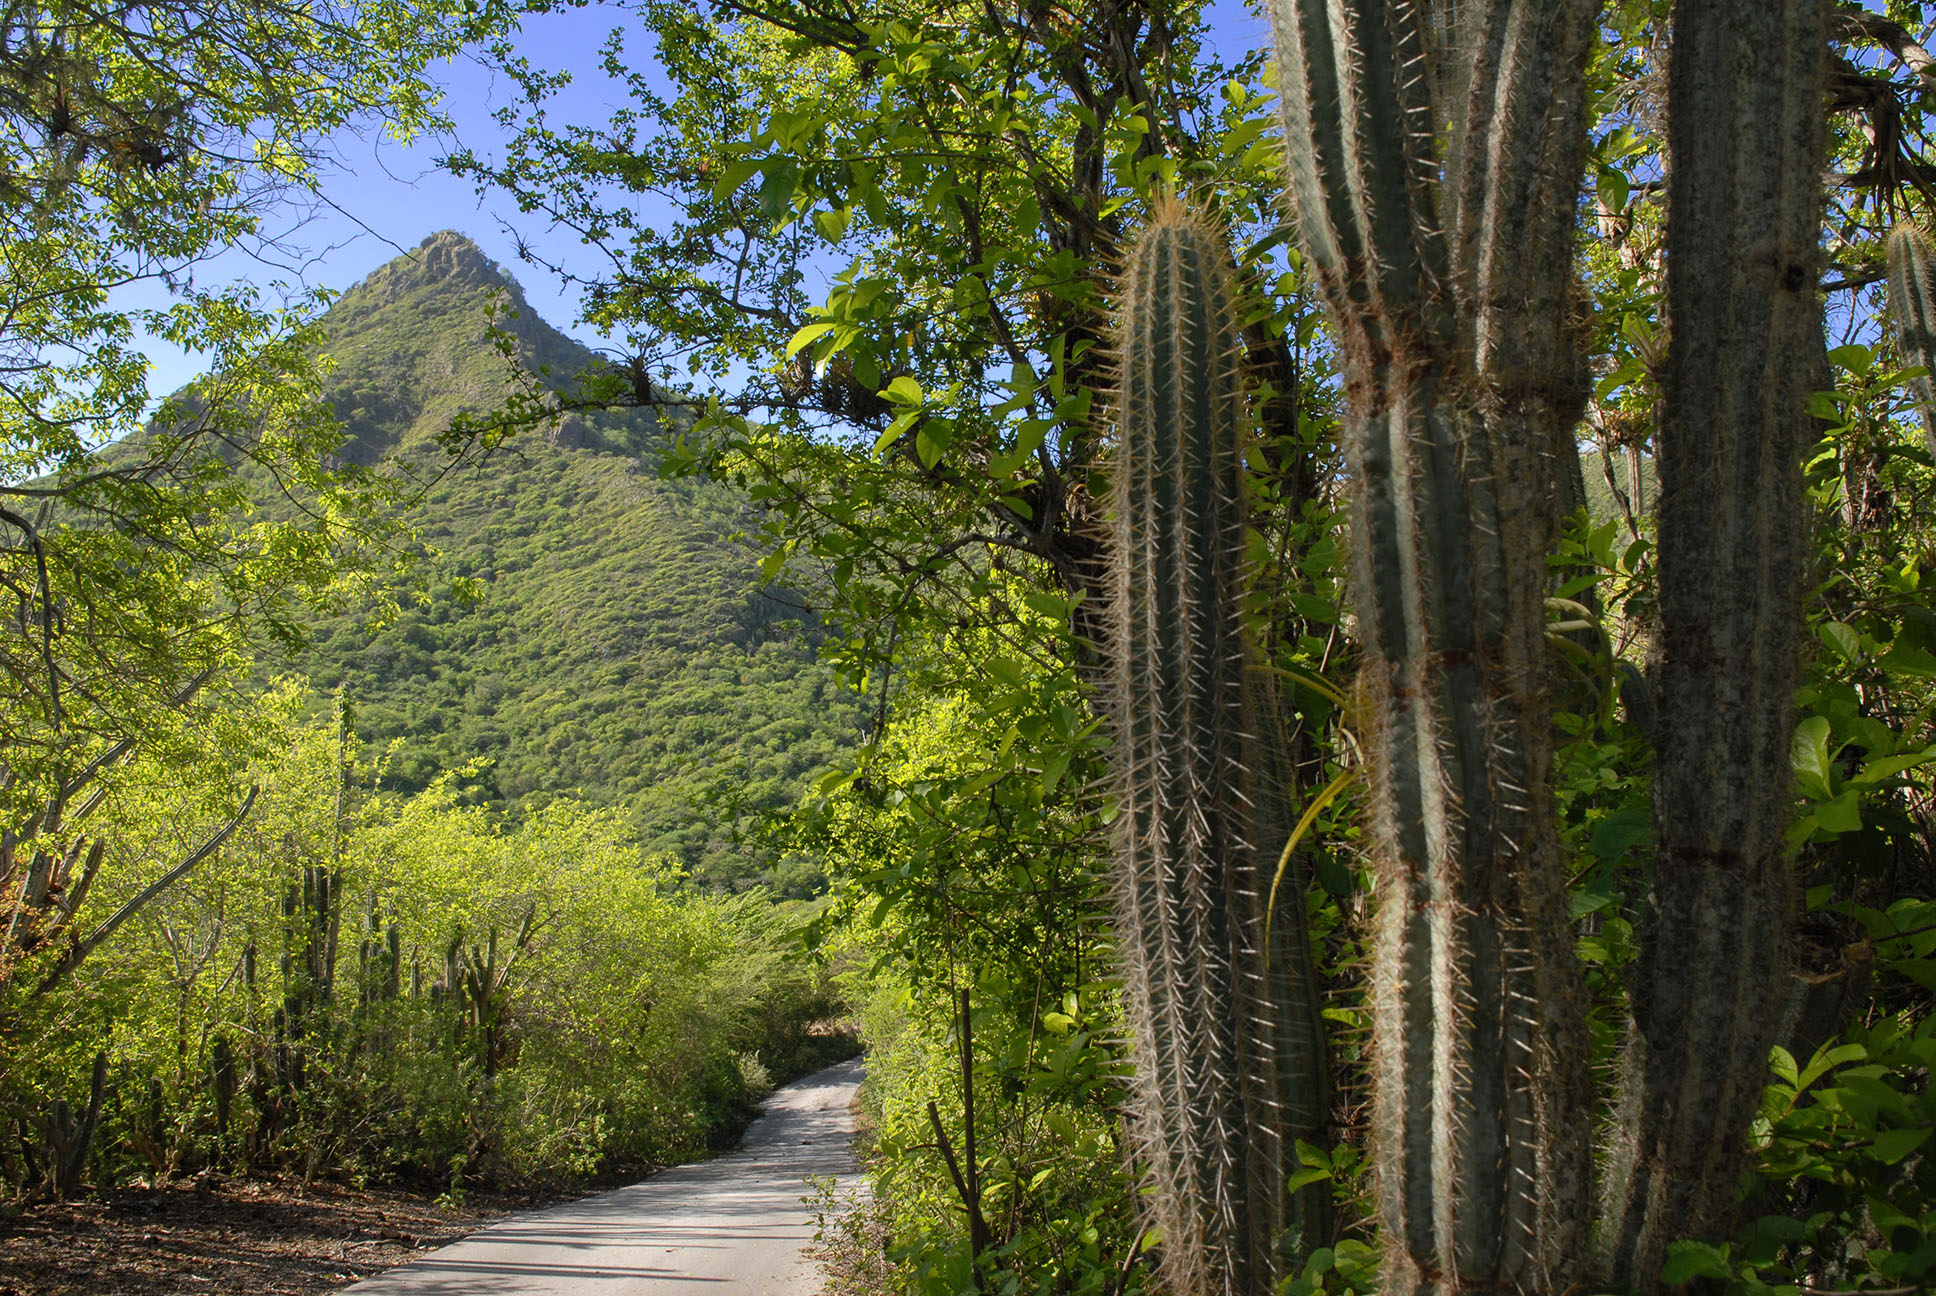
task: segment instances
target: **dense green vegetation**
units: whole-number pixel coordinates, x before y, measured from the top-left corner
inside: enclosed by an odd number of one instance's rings
[[[385,771],[355,762],[355,733],[300,717],[314,708],[297,690],[277,689],[255,704],[256,754],[212,751],[190,766],[137,761],[115,771],[112,801],[88,826],[111,847],[89,914],[113,913],[229,815],[239,778],[256,788],[247,820],[201,865],[147,905],[73,975],[52,986],[46,957],[12,963],[1,986],[7,1022],[0,1086],[12,1108],[35,1114],[0,1155],[0,1170],[15,1196],[208,1170],[398,1180],[460,1193],[465,1182],[553,1181],[692,1158],[732,1138],[772,1081],[830,1061],[841,1042],[805,1030],[839,1011],[826,986],[790,956],[789,920],[762,895],[711,900],[686,887],[676,863],[645,850],[614,811],[559,800],[512,827],[486,807],[460,805],[460,773],[411,796],[377,789]]]
[[[504,27],[504,10],[475,4],[326,4],[265,15],[249,5],[145,0],[112,10],[56,2],[8,11],[0,26],[0,255],[8,269],[0,281],[0,571],[11,618],[0,648],[2,686],[0,819],[16,831],[62,797],[59,789],[116,742],[142,743],[155,713],[194,707],[211,675],[265,642],[288,640],[298,620],[359,598],[387,527],[392,482],[329,466],[342,436],[319,402],[315,296],[270,284],[197,285],[197,266],[228,251],[277,259],[271,231],[291,204],[314,200],[330,133],[370,127],[403,139],[443,124],[426,66]],[[137,330],[208,356],[212,374],[154,411]],[[247,507],[263,484],[302,506],[270,517]]]
[[[265,289],[196,287],[200,261],[245,246],[277,258],[268,228],[316,190],[324,134],[369,125],[402,137],[440,122],[423,66],[504,27],[502,6],[326,6],[294,11],[155,3],[104,14],[57,5],[10,11],[0,26],[0,150],[6,153],[6,397],[0,401],[0,573],[10,609],[0,628],[0,888],[0,1114],[8,1132],[0,1172],[16,1201],[203,1169],[402,1179],[456,1192],[473,1179],[558,1179],[698,1155],[732,1135],[765,1085],[844,1046],[806,1027],[838,1010],[767,891],[705,898],[774,877],[775,855],[735,841],[734,814],[787,804],[849,737],[853,712],[803,646],[777,642],[782,606],[754,589],[741,507],[721,488],[656,481],[657,420],[591,419],[529,435],[497,435],[464,420],[587,356],[533,318],[491,321],[499,274],[461,237],[442,236],[323,315],[318,293],[269,308]],[[151,412],[136,328],[207,353],[214,370]],[[117,310],[107,290],[147,279],[172,296],[162,309]],[[788,886],[818,890],[818,867],[796,860]],[[322,693],[285,673],[295,664],[324,679]]]
[[[898,1291],[1649,1291],[1689,1281],[1735,1290],[1917,1290],[1936,1264],[1930,1197],[1931,705],[1925,672],[1928,459],[1906,403],[1921,355],[1896,351],[1877,284],[1889,224],[1923,214],[1927,7],[1673,4],[1276,5],[1280,83],[1259,55],[1218,57],[1203,6],[717,5],[617,4],[660,42],[616,122],[573,119],[533,71],[530,127],[499,156],[458,159],[481,180],[602,239],[616,269],[589,291],[587,316],[627,339],[642,366],[690,363],[717,385],[703,407],[654,391],[643,403],[702,415],[670,468],[730,479],[770,505],[763,535],[834,631],[828,657],[888,701],[886,729],[796,826],[832,863],[837,908],[823,935],[873,956],[855,985],[879,1058],[877,1205],[853,1233],[856,1283]],[[1241,302],[1208,349],[1241,349],[1249,375],[1245,635],[1285,697],[1227,713],[1273,753],[1292,830],[1249,849],[1283,853],[1269,900],[1202,901],[1227,883],[1212,862],[1155,867],[1182,918],[1150,937],[1125,925],[1132,851],[1107,849],[1146,766],[1187,771],[1214,744],[1177,732],[1125,771],[1109,755],[1162,701],[1101,721],[1123,586],[1105,579],[1107,492],[1122,450],[1126,326],[1108,276],[1170,192],[1221,223]],[[1284,1183],[1241,1183],[1123,1146],[1125,1092],[1137,1127],[1229,1121],[1206,1097],[1245,1043],[1288,1023],[1213,986],[1284,931],[1256,925],[1301,906],[1323,998],[1322,1135],[1246,1116],[1252,1137],[1283,1140]],[[1212,987],[1171,1034],[1146,1029],[1159,958]],[[627,215],[640,193],[679,204],[678,221],[641,229]],[[1819,355],[1821,292],[1856,345]],[[1231,1206],[1313,1199],[1296,1228]],[[1213,835],[1201,816],[1252,813],[1228,792],[1173,831]],[[1742,215],[1663,221],[1692,192]],[[1702,394],[1740,372],[1761,377],[1710,411]],[[1722,313],[1674,265],[1748,303]],[[1187,532],[1201,510],[1181,508],[1150,535]],[[1275,97],[1295,138],[1282,175]]]
[[[445,234],[269,348],[238,345],[241,405],[267,445],[326,451],[312,476],[267,492],[277,454],[189,458],[221,491],[178,494],[163,519],[225,519],[176,594],[147,581],[177,551],[109,511],[44,527],[72,553],[107,547],[57,599],[36,524],[7,555],[20,603],[5,658],[34,718],[5,733],[3,876],[19,881],[0,954],[0,1092],[22,1150],[0,1160],[23,1195],[206,1164],[407,1177],[555,1176],[694,1153],[730,1126],[762,1073],[808,1060],[812,1021],[851,1003],[870,1046],[873,1200],[837,1226],[840,1285],[864,1292],[1537,1293],[1911,1293],[1936,1281],[1936,672],[1928,241],[1929,6],[1670,0],[1270,3],[1276,54],[1221,53],[1195,0],[1102,6],[614,1],[659,47],[607,53],[634,100],[611,121],[564,120],[554,77],[498,48],[530,114],[504,154],[453,165],[603,246],[615,268],[585,304],[633,363],[597,363],[516,308],[491,330],[481,300],[498,272]],[[54,695],[110,670],[126,643],[154,707],[117,695],[71,724]],[[84,504],[90,473],[130,444],[18,460]],[[384,519],[405,525],[420,577],[377,571]],[[307,550],[288,521],[309,506],[355,523]],[[773,864],[807,903],[724,893]],[[242,625],[170,660],[170,628]],[[120,640],[68,610],[136,610]],[[383,1116],[406,1093],[427,1119],[401,1129]],[[644,194],[678,219],[642,227]],[[292,661],[313,684],[265,683]]]

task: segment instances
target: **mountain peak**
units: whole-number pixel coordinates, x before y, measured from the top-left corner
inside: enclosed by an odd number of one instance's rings
[[[532,310],[516,282],[464,234],[447,229],[430,235],[416,248],[389,261],[344,294],[325,315],[326,349],[339,366],[327,395],[352,434],[345,456],[364,463],[444,430],[459,412],[486,413],[509,395],[513,385],[505,358],[490,337],[493,327],[508,330],[517,341],[516,360],[528,373],[569,377],[589,364],[592,354],[551,327]]]
[[[429,234],[417,248],[401,254],[372,273],[351,292],[361,291],[386,296],[400,295],[428,288],[460,293],[465,295],[502,288],[508,289],[516,305],[523,306],[523,295],[516,281],[469,237],[452,229]]]
[[[414,253],[424,278],[431,280],[456,280],[460,286],[505,284],[514,286],[514,281],[468,237],[456,231],[444,230],[429,235]]]

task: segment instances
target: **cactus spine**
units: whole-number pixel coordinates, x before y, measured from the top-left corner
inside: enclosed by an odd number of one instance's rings
[[[1479,0],[1453,7],[1408,0],[1271,0],[1289,178],[1300,235],[1340,339],[1347,402],[1344,445],[1352,479],[1355,596],[1361,632],[1379,910],[1374,967],[1374,1173],[1388,1244],[1384,1279],[1387,1292],[1560,1292],[1576,1277],[1587,1228],[1590,1104],[1581,990],[1562,901],[1563,877],[1549,796],[1549,714],[1544,692],[1544,564],[1558,507],[1579,471],[1570,438],[1586,393],[1572,337],[1571,221],[1584,161],[1584,63],[1594,27],[1590,0]]]
[[[1121,289],[1114,521],[1109,580],[1112,600],[1111,703],[1118,745],[1115,901],[1137,1064],[1130,1133],[1150,1180],[1149,1212],[1161,1230],[1164,1289],[1180,1296],[1265,1296],[1285,1269],[1287,1232],[1316,1242],[1325,1230],[1320,1193],[1286,1194],[1296,1138],[1324,1141],[1329,1098],[1315,978],[1298,890],[1287,886],[1268,925],[1264,910],[1285,828],[1277,808],[1277,770],[1265,737],[1277,731],[1271,691],[1247,644],[1242,609],[1246,562],[1243,456],[1247,429],[1228,241],[1214,225],[1168,202],[1134,244]]]
[[[1666,299],[1672,330],[1662,381],[1658,496],[1660,623],[1654,805],[1659,847],[1640,927],[1643,951],[1629,985],[1633,1016],[1600,1245],[1605,1275],[1617,1286],[1656,1291],[1667,1243],[1678,1236],[1724,1236],[1775,1029],[1772,1002],[1786,958],[1791,879],[1784,835],[1792,793],[1789,748],[1801,652],[1804,557],[1801,451],[1812,438],[1807,402],[1821,345],[1816,282],[1824,139],[1822,102],[1827,68],[1826,9],[1815,0],[1775,0],[1753,5],[1687,0],[1675,6],[1668,110],[1669,187]]]
[[[1895,324],[1904,362],[1930,371],[1909,384],[1917,401],[1924,426],[1926,447],[1936,457],[1936,386],[1931,377],[1936,374],[1936,242],[1917,222],[1898,222],[1887,238],[1888,308]]]

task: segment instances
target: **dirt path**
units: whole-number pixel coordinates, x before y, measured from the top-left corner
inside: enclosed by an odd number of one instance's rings
[[[737,1151],[709,1162],[669,1169],[625,1189],[506,1219],[428,1256],[346,1289],[357,1296],[658,1296],[704,1292],[750,1296],[808,1296],[819,1288],[815,1266],[801,1253],[813,1236],[808,1210],[801,1201],[808,1177],[854,1178],[858,1173],[850,1148],[854,1128],[849,1108],[862,1072],[857,1059],[831,1068],[777,1090]]]

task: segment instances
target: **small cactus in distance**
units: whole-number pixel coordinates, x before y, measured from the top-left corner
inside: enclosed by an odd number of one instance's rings
[[[1266,1296],[1288,1266],[1286,1240],[1322,1241],[1324,1191],[1286,1192],[1298,1138],[1325,1143],[1329,1096],[1316,982],[1298,889],[1285,887],[1270,915],[1270,889],[1287,826],[1280,812],[1274,693],[1245,632],[1247,526],[1243,464],[1248,429],[1231,254],[1223,231],[1167,199],[1132,246],[1120,288],[1112,540],[1110,555],[1110,710],[1115,727],[1117,814],[1112,886],[1136,1064],[1129,1135],[1148,1176],[1147,1210],[1161,1232],[1163,1285],[1177,1296]]]
[[[1887,238],[1888,306],[1905,364],[1924,368],[1927,372],[1909,383],[1924,425],[1926,446],[1936,457],[1936,386],[1931,377],[1936,374],[1936,242],[1917,222],[1905,220],[1896,224]]]

